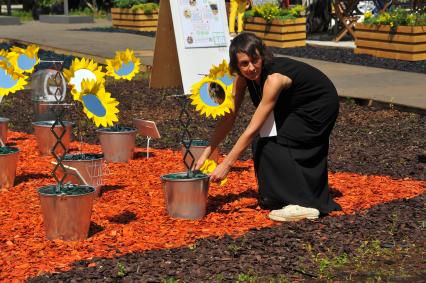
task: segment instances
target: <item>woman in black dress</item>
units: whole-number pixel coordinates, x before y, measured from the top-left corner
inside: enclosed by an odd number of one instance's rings
[[[317,218],[320,213],[326,214],[341,207],[330,198],[328,183],[327,162],[330,135],[338,115],[339,105],[337,92],[333,84],[322,72],[307,64],[284,57],[277,58],[272,56],[259,38],[249,33],[242,33],[232,40],[230,48],[230,70],[236,77],[234,81],[235,111],[219,121],[213,134],[210,143],[196,164],[196,169],[201,166],[231,129],[241,105],[247,88],[256,110],[249,124],[230,152],[210,176],[211,181],[219,181],[225,178],[234,163],[245,149],[252,143],[255,169],[259,188],[259,204],[264,208],[272,210],[269,216],[273,220],[286,221]]]

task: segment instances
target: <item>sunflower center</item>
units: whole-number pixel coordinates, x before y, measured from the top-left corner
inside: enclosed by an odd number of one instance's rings
[[[80,69],[74,72],[74,76],[70,79],[70,83],[74,85],[75,89],[79,92],[81,92],[81,83],[83,79],[89,80],[97,80],[96,75],[91,71],[87,69]]]
[[[11,75],[7,73],[4,69],[0,68],[0,88],[8,89],[11,88],[16,85],[17,81],[18,80],[14,80]]]
[[[120,68],[116,71],[116,74],[120,76],[125,76],[130,74],[134,69],[134,63],[130,61],[131,62],[125,63],[123,63]]]
[[[203,84],[200,89],[200,97],[203,102],[204,103],[209,106],[213,106],[213,107],[221,105],[225,99],[225,92],[223,88],[220,84],[213,82],[209,82]]]
[[[36,60],[27,56],[26,54],[21,54],[18,58],[18,65],[20,69],[25,70],[29,70],[33,68],[36,63]]]
[[[98,117],[104,117],[106,114],[106,110],[104,106],[100,100],[96,95],[92,94],[86,94],[88,95],[84,95],[82,98],[85,108],[93,114]]]

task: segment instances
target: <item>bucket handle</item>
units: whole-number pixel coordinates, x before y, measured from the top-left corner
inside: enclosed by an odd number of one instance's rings
[[[62,166],[68,171],[72,171],[68,173],[68,174],[76,176],[81,180],[83,184],[88,185],[89,185],[88,183],[80,173],[79,170],[74,167],[62,164]],[[53,161],[51,161],[52,164],[57,165],[57,162]]]

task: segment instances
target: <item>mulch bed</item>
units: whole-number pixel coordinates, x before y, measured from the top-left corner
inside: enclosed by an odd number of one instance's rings
[[[110,173],[106,177],[103,196],[96,201],[93,210],[90,236],[86,241],[80,242],[49,241],[45,238],[36,188],[53,183],[53,179],[49,176],[52,157],[40,157],[37,151],[35,138],[31,135],[11,131],[8,141],[10,145],[16,145],[21,151],[17,172],[16,187],[0,192],[0,247],[2,251],[0,259],[0,280],[9,281],[16,279],[20,280],[47,272],[69,269],[71,263],[96,257],[115,257],[138,251],[175,248],[194,244],[197,239],[223,235],[241,236],[251,229],[257,229],[277,225],[267,218],[268,211],[258,209],[256,197],[256,185],[252,161],[239,161],[228,177],[228,182],[223,188],[213,184],[209,193],[208,216],[198,221],[171,219],[166,214],[161,184],[159,176],[167,173],[183,171],[180,151],[153,149],[153,157],[148,159],[144,157],[144,150],[139,148],[136,153],[136,159],[124,164],[108,164]],[[425,182],[412,180],[397,180],[383,176],[367,176],[354,173],[330,173],[330,183],[335,199],[343,208],[343,212],[335,212],[319,221],[331,221],[337,216],[367,209],[375,205],[397,199],[414,197],[425,192]],[[100,147],[96,145],[83,144],[81,150],[85,152],[100,152]],[[75,152],[81,143],[75,142],[71,146]],[[304,227],[312,227],[306,221]]]
[[[331,137],[329,167],[331,171],[355,172],[359,173],[391,176],[395,178],[411,178],[419,180],[426,180],[425,150],[426,146],[426,116],[394,110],[383,110],[342,102],[337,123]],[[162,136],[160,140],[152,140],[150,145],[156,148],[180,149],[181,127],[178,120],[181,109],[176,99],[169,96],[182,93],[181,89],[169,89],[159,90],[149,89],[147,80],[136,80],[128,82],[112,81],[108,83],[107,88],[120,102],[120,124],[130,126],[133,118],[142,118],[155,121]],[[17,131],[32,133],[33,106],[30,92],[20,93],[4,98],[0,108],[0,116],[11,118],[11,128]],[[247,96],[233,130],[225,140],[222,147],[222,152],[228,152],[248,124],[254,109]],[[194,106],[189,106],[192,119],[191,128],[193,138],[209,139],[209,134],[214,128],[215,120],[202,118],[194,110]],[[99,142],[95,130],[95,126],[84,117],[74,114],[82,111],[67,111],[72,113],[71,117],[65,117],[77,122],[80,126],[83,141],[94,144]],[[137,141],[138,146],[146,147],[146,139],[138,136]],[[240,157],[243,161],[251,158],[250,148]]]
[[[129,254],[111,259],[97,258],[90,260],[82,260],[75,263],[72,271],[56,274],[48,274],[29,280],[29,282],[89,282],[168,282],[222,282],[293,282],[305,279],[309,282],[330,279],[334,282],[377,282],[390,282],[422,282],[426,275],[422,266],[422,258],[425,252],[424,238],[425,234],[421,224],[424,220],[426,196],[423,195],[409,200],[400,200],[377,206],[365,213],[359,213],[337,217],[328,217],[314,221],[304,221],[296,223],[285,223],[269,228],[252,230],[237,239],[227,236],[221,238],[213,237],[200,240],[188,247],[140,252]],[[339,269],[331,274],[326,268],[322,271],[317,269],[318,257],[325,263],[334,259],[337,255],[341,258],[356,258],[348,263],[353,266]],[[414,249],[414,257],[404,256],[397,261],[386,258],[391,253],[400,252],[401,249]],[[376,265],[374,271],[363,272],[364,265]],[[393,269],[401,272],[396,274],[392,273]]]

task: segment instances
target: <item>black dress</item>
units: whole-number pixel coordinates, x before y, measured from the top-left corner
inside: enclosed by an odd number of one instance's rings
[[[338,115],[339,103],[337,92],[331,81],[319,70],[307,64],[287,58],[282,57],[273,59],[271,63],[263,66],[260,86],[253,81],[247,80],[248,89],[253,103],[256,107],[259,105],[265,80],[269,74],[279,73],[288,77],[292,80],[292,86],[280,93],[273,111],[277,129],[277,137],[254,138],[253,145],[254,164],[259,188],[259,201],[261,206],[270,209],[278,209],[289,204],[295,204],[307,207],[316,208],[323,214],[342,208],[330,198],[328,183],[327,160],[329,145],[329,137],[333,128]]]

